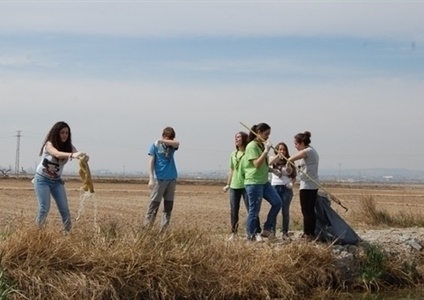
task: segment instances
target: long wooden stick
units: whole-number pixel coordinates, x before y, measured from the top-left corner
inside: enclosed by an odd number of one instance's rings
[[[325,189],[322,185],[312,178],[306,173],[303,170],[299,169],[299,171],[307,177],[313,182],[322,190],[328,195],[331,200],[335,202],[343,208],[344,208],[347,213],[348,209],[348,208],[344,206],[338,198]],[[243,126],[256,136],[258,138],[262,140],[262,142],[267,142],[261,138],[258,134],[251,130],[251,128],[250,128],[242,122],[239,123]],[[294,162],[287,160],[289,159],[282,154],[278,154],[280,155],[285,159],[290,162],[292,166],[296,168],[296,166]],[[271,148],[275,151],[275,149],[271,144]]]

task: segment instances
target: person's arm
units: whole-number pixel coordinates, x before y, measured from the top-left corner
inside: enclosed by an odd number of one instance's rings
[[[254,163],[255,168],[258,168],[264,163],[267,156],[267,152],[264,151],[257,159],[253,160],[253,165]]]
[[[149,188],[153,188],[154,184],[154,165],[155,159],[153,155],[148,155],[150,156],[148,164],[149,177],[148,186]]]
[[[293,167],[294,165],[294,161],[304,158],[306,158],[307,155],[305,150],[302,150],[300,151],[294,155],[290,157],[287,161],[287,162],[286,166],[290,166]]]
[[[268,155],[268,153],[272,146],[271,143],[267,142],[266,144],[265,142],[265,148],[264,150],[258,158],[253,160],[253,165],[254,163],[255,168],[258,168],[265,162]]]
[[[269,165],[273,165],[275,163],[279,161],[280,158],[277,154],[276,156],[270,157],[269,161]]]
[[[162,139],[163,140],[159,140],[166,145],[170,146],[176,149],[179,148],[180,143],[179,142],[178,140]]]
[[[148,168],[149,174],[149,178],[153,179],[154,177],[154,165],[155,159],[153,155],[149,155]]]
[[[232,177],[233,173],[233,171],[231,168],[228,172],[228,174],[227,185],[230,186],[231,184]]]
[[[282,176],[282,172],[279,170],[273,167],[274,163],[276,163],[280,158],[278,154],[277,156],[271,157],[270,158],[268,172],[270,172],[277,176],[277,177],[281,177]]]
[[[227,192],[230,187],[233,173],[233,169],[230,169],[228,172],[227,182],[226,186],[223,187],[223,191],[226,192]]]
[[[68,159],[77,158],[83,153],[76,151],[76,149],[73,145],[73,148],[72,152],[63,152],[58,150],[53,146],[51,142],[47,142],[46,145],[46,151],[51,155],[59,159]]]

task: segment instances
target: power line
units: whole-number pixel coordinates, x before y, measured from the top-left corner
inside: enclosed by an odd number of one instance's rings
[[[15,174],[18,176],[20,172],[19,166],[20,154],[20,139],[22,135],[20,130],[18,130],[17,133],[16,137],[17,137],[16,155],[15,164]]]

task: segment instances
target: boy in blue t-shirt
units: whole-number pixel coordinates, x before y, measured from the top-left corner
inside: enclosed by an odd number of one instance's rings
[[[150,157],[149,162],[149,178],[148,187],[151,189],[150,202],[144,221],[144,226],[152,226],[156,217],[162,198],[164,199],[164,208],[161,225],[161,231],[165,230],[169,224],[174,202],[176,184],[176,180],[178,176],[177,170],[174,158],[174,153],[179,147],[179,142],[175,138],[175,130],[171,127],[167,127],[163,130],[162,139],[155,141],[151,146],[148,153]]]

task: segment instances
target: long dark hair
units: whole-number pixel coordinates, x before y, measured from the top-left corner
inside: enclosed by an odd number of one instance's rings
[[[287,163],[287,159],[291,158],[290,157],[289,150],[287,146],[284,142],[280,142],[275,146],[274,151],[275,155],[278,155],[278,153],[277,149],[279,149],[281,145],[282,146],[284,147],[286,153],[284,158],[280,159],[276,162],[273,164],[273,168],[275,168],[281,170],[283,166],[285,166]],[[296,168],[292,166],[293,171],[292,172],[288,177],[291,178],[296,178],[297,174]]]
[[[245,149],[249,141],[249,137],[247,133],[240,131],[235,135],[240,134],[241,138],[242,145]],[[239,146],[236,146],[236,150],[239,150]]]
[[[290,156],[289,151],[287,146],[284,142],[280,142],[274,147],[274,151],[275,155],[278,155],[278,153],[277,149],[279,149],[281,145],[282,146],[284,147],[286,154],[285,153],[285,158],[281,159],[280,159],[279,163],[281,163],[285,165],[287,163],[287,159],[291,157]]]
[[[53,126],[48,133],[46,137],[40,150],[40,156],[42,155],[45,146],[48,141],[52,143],[52,144],[57,150],[65,152],[72,152],[73,147],[72,145],[71,134],[71,130],[69,126],[66,122],[60,121],[53,125]],[[68,139],[64,142],[61,141],[60,136],[60,131],[64,128],[68,128],[69,132],[69,134]]]
[[[245,154],[244,150],[239,158],[238,155],[239,150],[240,152],[240,147],[236,145],[236,151],[234,152],[235,168],[237,169],[242,158]],[[237,135],[240,134],[241,138],[242,145],[244,149],[245,149],[249,141],[248,136],[248,134],[244,132],[239,132],[235,134]]]

